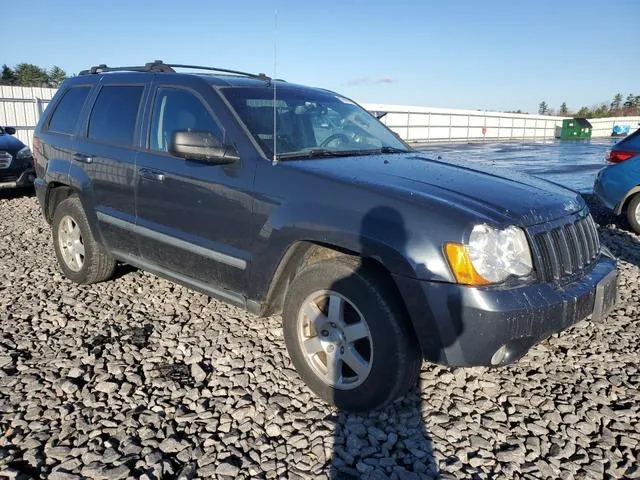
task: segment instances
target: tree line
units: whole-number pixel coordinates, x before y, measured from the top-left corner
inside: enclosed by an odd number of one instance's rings
[[[589,107],[584,106],[576,111],[570,109],[564,101],[557,110],[551,108],[546,101],[542,101],[539,105],[538,113],[542,115],[552,115],[593,118],[617,116],[640,115],[640,95],[629,94],[623,99],[622,93],[617,93],[610,103],[602,103]],[[49,69],[28,63],[19,63],[12,68],[5,64],[2,65],[2,71],[0,77],[0,85],[5,85],[35,87],[50,87],[57,88],[67,77],[66,71],[55,65]],[[506,112],[509,113],[528,113],[520,110]]]
[[[583,118],[596,118],[622,116],[636,115],[640,115],[640,95],[628,94],[625,99],[621,93],[617,93],[609,104],[605,102],[588,107],[584,106],[576,111],[570,109],[564,101],[556,112],[550,108],[546,101],[542,101],[539,105],[538,113],[542,115],[552,115],[567,116]]]
[[[25,63],[21,63],[12,68],[5,64],[2,65],[2,71],[0,75],[0,85],[20,86],[31,87],[45,87],[58,88],[67,77],[66,72],[59,67],[55,65],[49,69],[43,68],[33,64]]]

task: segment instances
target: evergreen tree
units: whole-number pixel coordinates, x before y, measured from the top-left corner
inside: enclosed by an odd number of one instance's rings
[[[622,104],[622,98],[623,98],[621,93],[617,93],[614,97],[614,98],[610,106],[610,110],[612,111],[616,111],[620,109]]]
[[[46,70],[35,65],[26,63],[20,63],[15,67],[16,85],[40,87],[47,86],[49,82],[49,78]]]
[[[544,101],[542,101],[539,105],[539,114],[541,115],[545,115],[548,113],[549,109],[548,104]]]
[[[624,108],[627,109],[631,109],[637,105],[637,97],[632,94],[629,94],[626,99],[624,103]]]
[[[3,85],[14,85],[16,82],[16,76],[14,71],[9,67],[5,64],[2,67],[2,71],[0,79],[0,84]]]
[[[62,83],[67,77],[66,72],[59,67],[54,65],[48,72],[49,82],[50,87],[59,87]]]
[[[591,112],[588,107],[583,107],[577,112],[576,116],[580,118],[587,118],[591,117]]]
[[[568,108],[566,102],[563,102],[560,107],[559,111],[559,115],[564,116],[568,116],[569,113]]]

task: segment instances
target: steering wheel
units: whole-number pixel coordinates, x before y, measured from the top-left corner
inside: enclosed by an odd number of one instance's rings
[[[319,146],[323,148],[327,146],[331,143],[335,141],[340,140],[341,143],[348,143],[350,140],[348,136],[344,134],[340,133],[336,133],[338,134],[333,134],[328,137],[323,141],[321,143]]]

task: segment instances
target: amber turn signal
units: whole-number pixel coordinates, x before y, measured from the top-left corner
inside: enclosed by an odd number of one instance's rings
[[[445,246],[445,251],[449,264],[458,283],[469,285],[476,285],[476,286],[489,284],[490,282],[484,278],[475,270],[468,253],[467,246],[455,243],[447,243]]]

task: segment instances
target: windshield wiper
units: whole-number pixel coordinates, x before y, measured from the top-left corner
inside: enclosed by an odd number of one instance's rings
[[[282,154],[277,155],[278,160],[298,159],[326,157],[332,157],[351,156],[361,154],[364,152],[360,150],[340,151],[319,148],[301,152],[294,152]]]
[[[336,157],[353,156],[370,155],[396,153],[408,153],[412,150],[401,149],[389,146],[384,146],[376,149],[356,150],[332,150],[320,148],[313,149],[301,152],[293,152],[276,155],[278,160],[307,159],[326,157]]]
[[[380,153],[388,154],[389,153],[409,153],[412,151],[405,149],[397,148],[389,146],[382,146],[381,148],[377,150]]]

